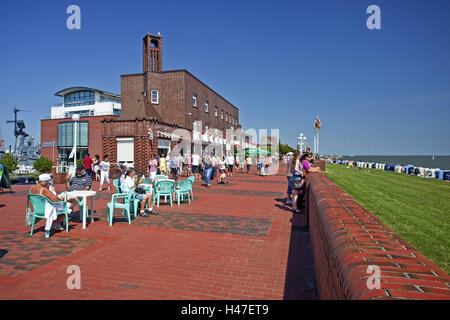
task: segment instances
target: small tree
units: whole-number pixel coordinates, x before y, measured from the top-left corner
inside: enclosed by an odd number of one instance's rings
[[[41,157],[36,160],[33,165],[34,169],[41,173],[46,172],[50,172],[52,171],[53,163],[54,162],[49,159],[41,156]]]
[[[6,153],[0,160],[1,163],[5,163],[4,164],[10,173],[14,171],[17,170],[18,166],[18,160],[13,157],[10,153]]]

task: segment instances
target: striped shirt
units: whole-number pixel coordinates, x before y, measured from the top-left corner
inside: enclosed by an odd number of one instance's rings
[[[92,179],[90,175],[85,174],[81,176],[75,176],[70,179],[70,186],[68,190],[69,191],[74,191],[85,190],[87,186],[88,187],[91,187],[92,183]]]

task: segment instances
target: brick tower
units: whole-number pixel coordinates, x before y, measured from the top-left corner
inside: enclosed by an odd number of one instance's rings
[[[143,72],[162,72],[162,35],[155,35],[147,34],[143,39]]]

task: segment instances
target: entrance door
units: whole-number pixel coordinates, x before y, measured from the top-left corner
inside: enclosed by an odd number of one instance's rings
[[[170,140],[158,139],[158,154],[161,155],[168,156],[166,155],[170,153]]]
[[[127,167],[131,167],[134,166],[134,138],[118,138],[116,139],[117,143],[117,159],[118,163],[123,165]]]

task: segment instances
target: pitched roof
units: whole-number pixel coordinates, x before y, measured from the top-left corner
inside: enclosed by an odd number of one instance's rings
[[[135,100],[137,101],[132,102],[124,108],[124,105],[122,105],[122,112],[119,120],[126,120],[130,121],[139,120],[152,120],[152,119],[160,121],[162,120],[161,116],[151,104],[147,100],[142,94]]]

